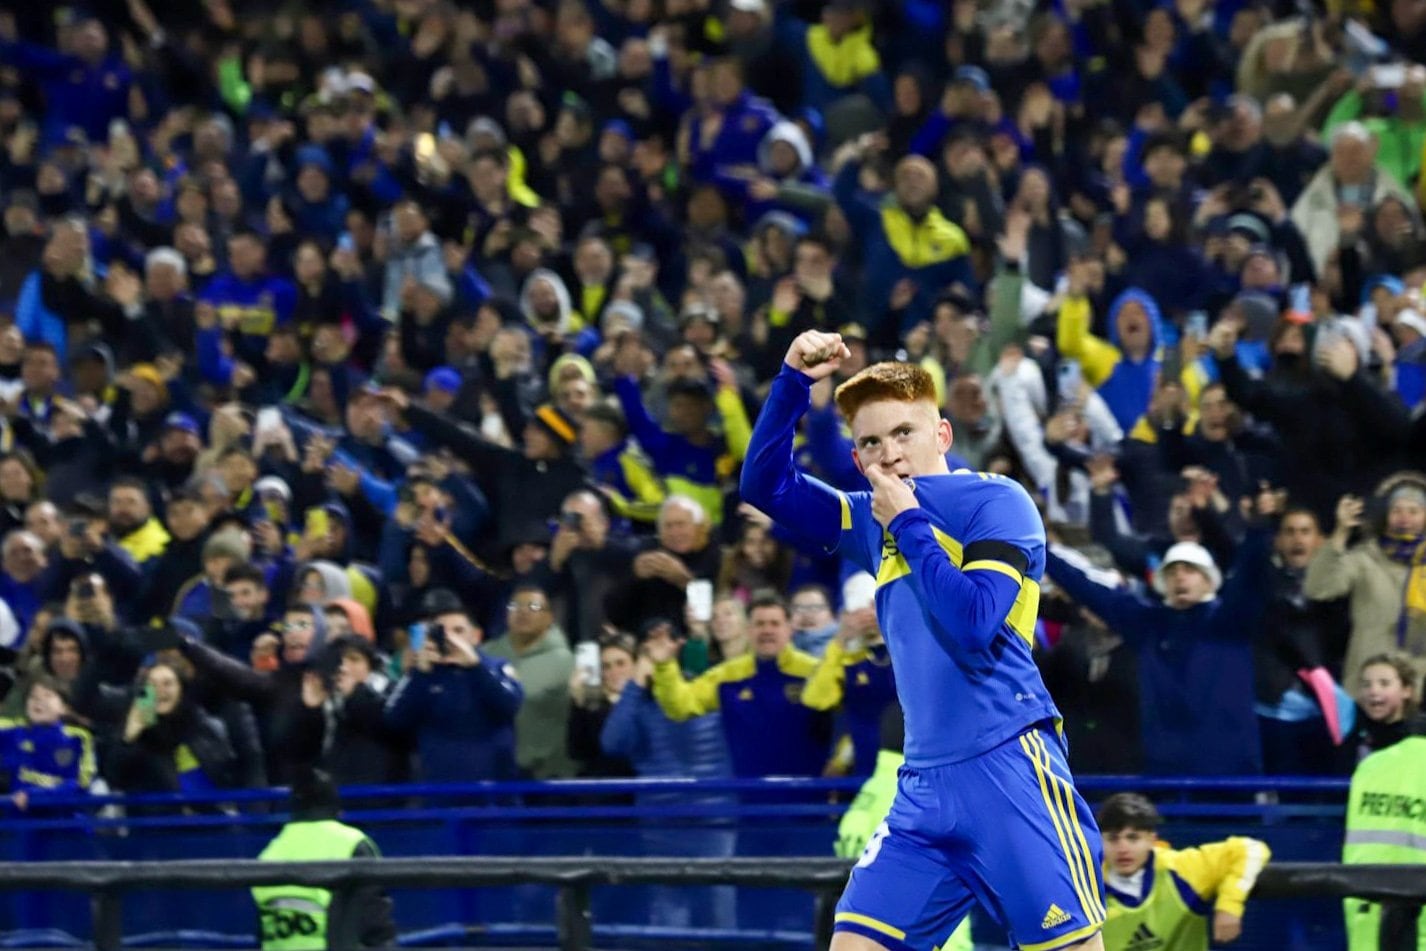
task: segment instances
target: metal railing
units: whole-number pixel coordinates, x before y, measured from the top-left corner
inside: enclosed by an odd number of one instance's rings
[[[123,899],[127,892],[149,889],[223,890],[265,885],[296,884],[342,892],[373,883],[386,888],[485,887],[533,884],[553,886],[558,890],[554,915],[560,951],[587,951],[594,946],[589,892],[595,887],[647,884],[690,886],[713,884],[758,888],[797,888],[817,894],[815,945],[824,948],[830,937],[831,909],[852,865],[848,860],[819,858],[715,859],[458,857],[430,857],[330,862],[272,863],[249,860],[148,862],[44,862],[0,866],[0,890],[55,890],[89,892],[96,951],[118,951],[122,946]],[[1417,909],[1426,901],[1426,867],[1289,863],[1273,863],[1264,868],[1253,894],[1254,899],[1354,897]],[[333,931],[341,931],[341,922],[332,922]]]

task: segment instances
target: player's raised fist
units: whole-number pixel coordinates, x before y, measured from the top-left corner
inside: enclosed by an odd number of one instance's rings
[[[816,380],[820,380],[830,376],[840,367],[843,360],[850,356],[850,351],[843,342],[840,334],[809,330],[795,338],[786,354],[785,364],[802,372]]]

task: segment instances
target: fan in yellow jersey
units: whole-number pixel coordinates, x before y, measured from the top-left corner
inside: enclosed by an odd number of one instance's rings
[[[1171,849],[1157,841],[1156,831],[1162,820],[1150,800],[1138,794],[1117,794],[1106,800],[1097,817],[1104,844],[1107,915],[1102,934],[1106,951],[1207,951],[1210,937],[1216,946],[1230,942],[1240,936],[1246,900],[1271,853],[1266,843],[1246,837],[1232,837],[1224,841],[1180,850]]]

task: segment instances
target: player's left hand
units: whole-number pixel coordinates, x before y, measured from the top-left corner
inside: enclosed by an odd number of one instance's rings
[[[1232,942],[1240,936],[1242,931],[1242,921],[1240,917],[1221,911],[1215,911],[1213,921],[1213,939],[1215,944],[1223,944]]]
[[[918,508],[919,504],[912,489],[900,478],[894,474],[887,472],[879,466],[870,466],[865,473],[873,489],[872,502],[873,517],[885,528],[901,513],[909,509]]]

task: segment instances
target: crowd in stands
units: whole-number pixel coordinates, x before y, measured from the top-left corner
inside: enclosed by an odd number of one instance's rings
[[[798,446],[800,465],[842,491],[866,490],[831,385],[879,358],[915,361],[931,371],[955,434],[952,465],[1021,481],[1043,511],[1051,544],[1034,645],[1080,772],[1183,774],[1338,773],[1402,735],[1426,673],[1426,224],[1425,19],[1419,5],[1358,0],[668,0],[94,0],[85,5],[0,3],[0,663],[0,765],[13,811],[81,789],[193,792],[278,785],[317,765],[345,784],[594,776],[868,775],[895,680],[872,603],[877,581],[742,502],[736,487],[759,404],[793,337],[809,328],[839,332],[851,351],[836,380],[815,385]]]

